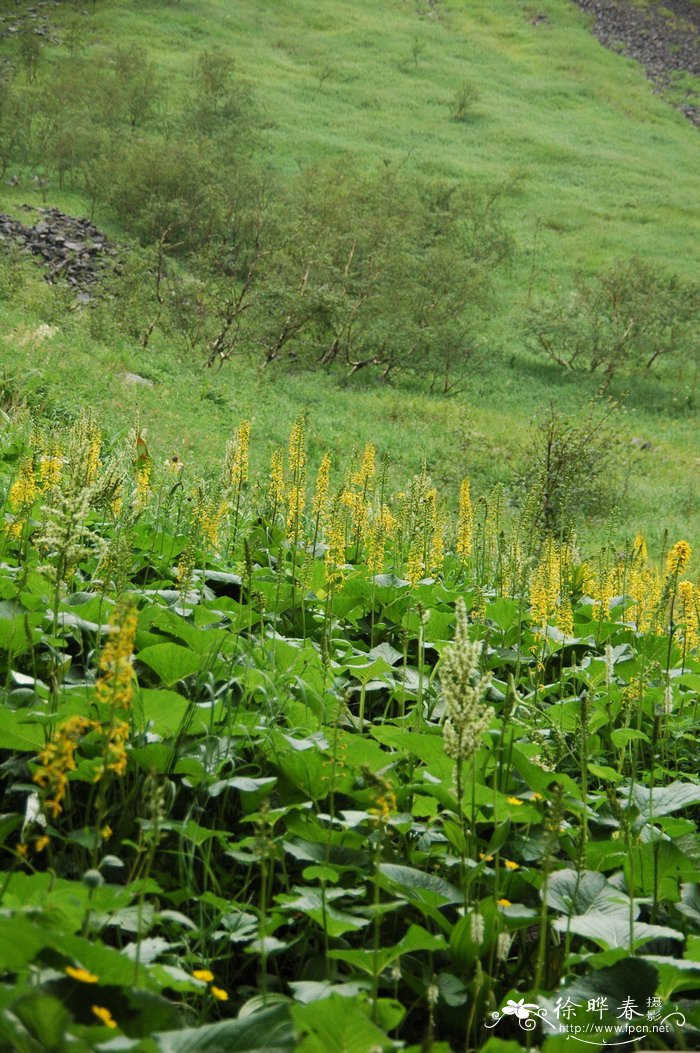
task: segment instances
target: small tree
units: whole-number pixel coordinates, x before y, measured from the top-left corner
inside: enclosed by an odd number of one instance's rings
[[[162,93],[162,83],[155,64],[149,57],[145,47],[134,43],[128,46],[119,46],[108,56],[112,72],[110,91],[113,95],[113,106],[122,113],[132,130],[141,125],[148,119]]]
[[[548,298],[542,300],[528,312],[526,326],[537,347],[564,368],[587,368],[591,371],[604,370],[608,384],[619,370],[643,366],[650,370],[663,356],[682,355],[692,350],[700,312],[700,286],[660,272],[638,259],[618,262],[593,278],[577,275],[573,288],[556,287]]]
[[[605,515],[621,497],[620,473],[623,444],[623,436],[617,416],[617,403],[597,400],[577,416],[562,413],[551,405],[546,415],[532,421],[526,452],[527,469],[517,473],[515,489],[524,504],[525,495],[529,495],[534,509],[535,526],[542,534],[567,535],[573,528],[577,514]]]
[[[464,81],[455,91],[452,99],[451,110],[453,120],[457,122],[465,122],[472,115],[474,106],[478,102],[480,95],[478,88],[472,81]]]

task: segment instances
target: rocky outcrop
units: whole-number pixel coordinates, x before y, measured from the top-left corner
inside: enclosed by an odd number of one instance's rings
[[[53,207],[41,208],[22,206],[26,210],[36,212],[39,218],[33,226],[29,226],[14,218],[0,213],[0,246],[4,242],[13,242],[37,258],[46,270],[46,280],[51,283],[62,279],[77,289],[80,300],[89,299],[89,288],[97,283],[111,264],[117,250],[89,220],[72,217]]]
[[[683,71],[700,77],[700,5],[692,0],[655,0],[642,6],[626,0],[573,0],[576,5],[594,17],[594,33],[603,45],[635,59],[643,65],[648,77],[661,92],[671,87],[674,73]],[[700,109],[691,101],[677,103],[678,107],[695,125],[700,125]]]

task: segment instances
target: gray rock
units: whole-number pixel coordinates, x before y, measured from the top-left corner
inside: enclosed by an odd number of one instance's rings
[[[150,387],[154,387],[154,382],[147,378],[131,372],[125,372],[120,375],[124,383]]]

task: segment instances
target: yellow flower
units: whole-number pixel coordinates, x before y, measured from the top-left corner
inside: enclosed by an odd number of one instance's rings
[[[384,532],[381,520],[376,520],[373,525],[369,536],[367,552],[367,567],[369,574],[373,576],[381,573],[384,565],[385,541]]]
[[[492,854],[486,855],[482,852],[479,853],[479,858],[484,861],[488,862],[492,862],[494,860],[494,856]]]
[[[228,501],[214,499],[207,501],[201,501],[196,508],[195,515],[198,520],[199,526],[205,539],[213,549],[219,548],[220,530],[229,510]]]
[[[115,518],[119,517],[123,504],[122,484],[120,482],[116,488],[112,499],[110,505],[112,513]]]
[[[519,864],[511,860],[504,860],[504,865],[507,870],[513,871],[519,869]]]
[[[26,843],[19,843],[16,847],[16,852],[19,857],[24,859],[28,857],[29,848]]]
[[[55,818],[62,811],[62,803],[67,791],[69,773],[76,769],[75,752],[82,737],[87,731],[99,726],[95,722],[79,716],[73,716],[64,721],[53,733],[51,738],[39,755],[39,766],[33,776],[34,783],[47,792],[43,802],[43,809]]]
[[[456,549],[457,554],[462,561],[466,560],[472,552],[473,511],[471,501],[469,478],[465,478],[461,483],[459,499],[459,515],[457,532]]]
[[[445,554],[445,532],[447,517],[444,508],[438,506],[436,494],[431,509],[431,529],[429,551],[429,570],[432,575],[437,575],[442,568]]]
[[[410,548],[407,564],[406,576],[410,586],[414,589],[423,578],[423,572],[424,568],[422,556],[422,546],[417,538]]]
[[[369,441],[365,447],[361,463],[359,468],[352,476],[352,484],[366,492],[369,487],[375,472],[375,467],[376,451],[374,445]]]
[[[125,774],[127,767],[127,760],[126,745],[129,735],[129,726],[124,720],[115,720],[108,730],[105,749],[105,766],[107,771],[111,771],[120,777]],[[99,769],[95,781],[99,781],[103,771]]]
[[[333,509],[327,534],[327,547],[325,555],[325,580],[327,587],[342,583],[344,579],[344,567],[346,563],[345,534],[345,528],[344,519],[340,508],[337,504]]]
[[[679,593],[681,612],[681,621],[683,625],[683,637],[685,645],[689,650],[700,645],[700,589],[690,581],[682,581],[679,586]]]
[[[137,512],[143,511],[147,504],[151,493],[150,484],[152,469],[152,463],[149,457],[137,470],[136,483],[135,506]]]
[[[107,824],[102,827],[100,832],[103,840],[105,841],[109,840],[112,836],[113,832],[112,828]]]
[[[666,564],[666,572],[668,576],[682,574],[690,559],[692,550],[688,542],[683,540],[678,540],[673,546],[668,554]]]
[[[106,1007],[95,1005],[90,1006],[91,1011],[101,1022],[105,1026],[111,1029],[117,1029],[117,1024],[110,1012]]]
[[[506,908],[512,905],[511,901],[505,898],[497,899],[497,904],[502,907]]]
[[[99,460],[100,456],[102,439],[100,431],[96,424],[90,421],[88,424],[87,438],[88,442],[85,461],[85,476],[86,484],[89,485],[95,480],[100,464]]]
[[[247,420],[241,422],[236,430],[229,450],[230,482],[234,491],[238,492],[248,479],[249,467],[249,457],[251,426],[251,422]]]
[[[32,506],[38,493],[32,458],[25,458],[20,465],[19,471],[9,490],[8,501],[13,511],[26,510]]]
[[[45,835],[41,835],[36,839],[34,844],[34,848],[37,853],[41,853],[49,844],[50,840],[49,836]]]
[[[396,812],[397,806],[397,800],[394,792],[389,783],[382,780],[384,786],[379,788],[374,800],[374,806],[368,809],[368,813],[374,817],[377,823],[386,825],[390,820],[392,814]]]
[[[513,796],[507,796],[507,802],[512,805],[517,806],[521,806],[524,802],[520,798]]]
[[[328,507],[328,501],[329,483],[331,460],[330,456],[327,452],[322,459],[317,475],[315,491],[312,504],[312,511],[314,518],[318,521],[319,525],[323,526],[327,515]]]
[[[216,999],[223,1002],[228,1000],[229,996],[227,992],[223,989],[216,986],[212,985],[210,989],[212,996]]]
[[[292,485],[288,491],[287,528],[291,539],[298,532],[305,505],[306,497],[305,486]]]
[[[107,704],[116,709],[129,710],[133,694],[133,681],[132,658],[138,619],[137,607],[132,603],[118,605],[114,610],[109,621],[111,631],[100,657],[96,687],[96,696],[99,701]]]
[[[56,443],[45,447],[39,459],[39,473],[41,484],[41,491],[45,492],[50,490],[57,485],[61,477],[63,466],[63,459],[62,452]]]
[[[96,975],[81,967],[66,966],[64,972],[70,977],[79,982],[89,984],[94,984],[99,982],[99,977]]]
[[[192,976],[197,980],[207,983],[213,982],[214,978],[214,974],[210,970],[206,969],[198,969],[193,971]]]
[[[542,794],[538,792],[534,792],[531,799],[534,801],[541,801],[543,800],[543,796]]]
[[[555,540],[550,537],[546,540],[541,557],[532,577],[530,589],[530,604],[532,619],[536,626],[541,630],[545,628],[551,618],[557,613],[559,606],[561,575],[561,561]]]
[[[305,418],[303,414],[298,416],[293,425],[290,432],[288,452],[290,470],[295,480],[303,476],[305,472],[306,458]]]
[[[271,461],[268,494],[271,503],[276,511],[280,505],[284,502],[285,494],[284,467],[283,455],[281,450],[277,449],[273,451]]]

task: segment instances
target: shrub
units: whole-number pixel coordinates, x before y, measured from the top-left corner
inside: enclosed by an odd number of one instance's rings
[[[472,81],[464,81],[455,91],[452,99],[451,110],[453,120],[459,122],[463,122],[469,119],[472,115],[474,106],[478,102],[480,95],[478,88]]]
[[[617,414],[618,408],[615,402],[595,401],[576,417],[557,411],[552,404],[545,415],[532,421],[526,452],[527,470],[516,475],[516,491],[528,496],[535,527],[540,534],[569,535],[581,515],[606,516],[622,493],[620,474],[622,463],[623,436]]]
[[[564,368],[587,368],[591,371],[604,370],[608,383],[619,370],[641,366],[650,370],[663,356],[682,356],[691,351],[698,322],[700,303],[700,285],[682,280],[676,275],[668,275],[635,258],[628,261],[619,261],[593,278],[577,275],[573,288],[556,287],[548,298],[542,300],[529,311],[526,324],[528,332],[538,348]]]

